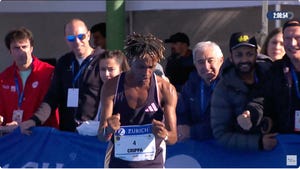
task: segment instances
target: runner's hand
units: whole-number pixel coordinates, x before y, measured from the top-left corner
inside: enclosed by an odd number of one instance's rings
[[[120,120],[120,115],[119,113],[115,115],[113,115],[107,119],[107,123],[108,123],[107,129],[108,133],[106,134],[111,133],[113,133],[120,128],[121,125]]]
[[[165,136],[168,136],[168,131],[165,127],[165,124],[163,122],[153,119],[152,124],[153,124],[152,129],[153,134],[158,137],[163,139],[167,137]]]

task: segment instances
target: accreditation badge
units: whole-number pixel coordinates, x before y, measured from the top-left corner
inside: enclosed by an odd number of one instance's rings
[[[139,125],[125,126],[121,126],[119,130],[118,129],[114,135],[115,157],[123,160],[130,161],[137,161],[154,160],[156,151],[155,138],[154,134],[152,132],[152,124],[149,124],[145,125]]]
[[[17,123],[21,123],[22,122],[23,114],[23,110],[17,109],[19,110],[14,110],[13,113],[12,121],[16,121]]]
[[[77,88],[69,88],[68,90],[67,103],[67,107],[78,107],[79,93],[79,89]]]
[[[296,131],[300,131],[300,110],[296,110],[295,113],[295,126],[294,130]]]

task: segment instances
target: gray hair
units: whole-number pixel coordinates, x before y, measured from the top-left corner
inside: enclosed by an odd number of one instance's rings
[[[218,58],[222,58],[223,56],[223,54],[220,47],[215,42],[209,41],[205,41],[197,43],[193,49],[193,61],[195,64],[196,54],[198,51],[203,52],[206,48],[210,47],[214,49],[213,50]]]

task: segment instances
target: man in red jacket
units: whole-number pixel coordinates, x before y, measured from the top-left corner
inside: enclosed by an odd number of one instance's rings
[[[3,118],[2,126],[0,126],[0,131],[5,133],[14,130],[19,124],[21,122],[30,119],[41,103],[49,87],[54,69],[54,67],[47,63],[41,61],[32,54],[34,42],[32,32],[25,27],[13,30],[8,33],[5,38],[5,43],[14,62],[0,74],[0,114]],[[58,128],[58,113],[55,113],[48,121],[46,125]]]

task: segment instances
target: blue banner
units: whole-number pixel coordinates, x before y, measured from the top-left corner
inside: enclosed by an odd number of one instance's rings
[[[63,132],[52,128],[42,127],[35,127],[31,135],[29,136],[21,134],[19,128],[10,134],[0,137],[0,167],[3,168],[103,168],[105,153],[107,144],[99,141],[96,137],[86,136],[82,136],[75,133]],[[279,145],[272,151],[248,152],[225,149],[216,144],[215,140],[211,140],[200,142],[190,140],[167,147],[167,153],[166,168],[173,168],[238,168],[288,168],[286,167],[298,168],[300,161],[300,135],[278,135]]]

